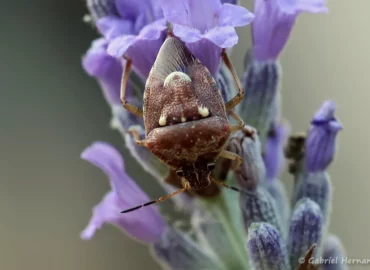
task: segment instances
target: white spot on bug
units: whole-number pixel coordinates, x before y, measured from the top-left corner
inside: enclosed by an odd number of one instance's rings
[[[162,115],[161,117],[160,115],[159,124],[161,126],[165,126],[166,124],[166,117]]]
[[[209,109],[206,107],[205,107],[201,106],[203,107],[198,107],[198,111],[199,113],[202,117],[206,117],[209,116]]]
[[[177,76],[181,79],[178,79],[183,82],[191,82],[191,81],[190,77],[186,74],[182,72],[177,71],[169,74],[166,78],[164,82],[164,87],[167,87],[169,83],[173,81],[175,76]]]
[[[186,122],[186,119],[183,115],[181,118],[181,122]]]
[[[172,118],[175,122],[176,118],[175,117]]]

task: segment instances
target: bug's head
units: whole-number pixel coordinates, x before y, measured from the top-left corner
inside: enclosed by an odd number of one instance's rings
[[[203,166],[199,164],[192,164],[191,166],[187,166],[180,169],[176,171],[177,176],[181,178],[183,182],[184,186],[184,182],[188,182],[190,186],[191,189],[195,190],[202,189],[207,187],[211,184],[211,180],[210,176],[212,171],[215,167],[215,163],[208,163],[207,165]]]

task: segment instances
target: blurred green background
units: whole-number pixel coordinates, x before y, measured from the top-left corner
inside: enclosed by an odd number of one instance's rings
[[[14,270],[27,269],[33,270],[54,269],[85,270],[116,269],[159,269],[150,257],[145,246],[137,244],[111,226],[106,226],[88,243],[79,239],[79,234],[90,218],[92,206],[98,203],[108,188],[108,182],[104,174],[79,158],[80,152],[94,140],[105,140],[121,148],[125,153],[127,170],[153,198],[164,193],[125,152],[120,136],[109,128],[110,112],[96,83],[85,74],[80,65],[81,57],[93,39],[97,36],[95,30],[83,23],[82,18],[86,11],[82,0],[47,1],[33,0],[29,1],[2,1],[0,12],[1,43],[0,58],[0,84],[1,88],[0,109],[1,127],[0,214],[0,269]],[[366,0],[350,1],[329,1],[329,15],[313,15],[305,14],[300,17],[281,59],[284,71],[283,93],[284,115],[292,122],[294,132],[306,129],[311,117],[323,100],[331,98],[338,102],[338,115],[346,127],[340,135],[340,151],[335,162],[330,170],[334,186],[334,199],[330,230],[341,237],[351,258],[370,258],[369,226],[369,164],[370,153],[368,145],[370,130],[368,126],[370,78],[368,71],[370,56],[369,18],[370,1]],[[242,58],[250,43],[249,27],[239,29],[241,38],[232,56],[238,71],[242,70]],[[289,187],[292,180],[287,174],[285,181]],[[251,9],[251,0],[243,2]],[[356,266],[356,269],[366,269],[370,266]]]

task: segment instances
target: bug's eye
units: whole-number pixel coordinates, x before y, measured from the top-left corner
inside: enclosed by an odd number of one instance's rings
[[[210,171],[211,170],[215,169],[215,163],[209,163],[208,165],[207,163],[207,167]]]
[[[183,171],[181,170],[177,170],[179,171],[176,171],[177,176],[179,177],[183,177],[184,175]]]

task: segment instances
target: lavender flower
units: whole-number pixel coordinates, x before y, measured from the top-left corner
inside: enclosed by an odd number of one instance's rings
[[[284,234],[284,230],[281,216],[273,198],[272,197],[269,192],[267,192],[265,188],[261,187],[253,192],[243,192],[240,197],[240,201],[244,223],[245,228],[248,229],[250,225],[254,222],[266,222],[274,226],[279,232],[279,233]]]
[[[155,0],[142,0],[137,2],[124,0],[116,0],[116,7],[118,15],[109,15],[99,19],[96,23],[97,27],[106,39],[110,41],[108,48],[108,53],[115,57],[119,58],[125,56],[133,61],[133,67],[136,72],[145,77],[147,76],[154,62],[160,47],[164,40],[167,27],[160,8]]]
[[[262,143],[265,144],[269,129],[270,129],[275,119],[278,119],[277,111],[279,111],[277,100],[281,78],[281,71],[280,64],[275,61],[260,62],[252,58],[247,61],[247,65],[243,77],[242,81],[244,89],[246,89],[245,96],[245,100],[239,105],[238,110],[239,113],[247,123],[251,125],[257,129]]]
[[[81,157],[103,170],[109,178],[112,190],[106,194],[101,202],[93,208],[93,215],[88,225],[81,234],[82,239],[91,239],[94,235],[96,231],[102,227],[104,223],[109,223],[114,225],[121,229],[130,236],[138,240],[146,242],[153,242],[158,240],[162,235],[167,225],[159,213],[155,208],[148,207],[136,212],[131,215],[123,215],[119,212],[124,209],[149,201],[149,198],[125,172],[123,160],[119,152],[110,145],[102,142],[96,142],[82,152]],[[141,217],[145,216],[145,220]]]
[[[264,182],[266,173],[261,154],[261,147],[259,139],[256,130],[250,127],[245,126],[243,130],[237,132],[231,136],[229,144],[229,150],[242,157],[246,161],[240,165],[235,174],[237,180],[240,186],[244,188],[245,190],[254,191],[260,182]]]
[[[290,263],[293,269],[297,268],[299,264],[299,259],[304,256],[313,244],[320,245],[323,231],[323,219],[321,211],[319,206],[314,202],[309,199],[305,198],[298,202],[293,212],[290,224],[289,234],[288,239],[288,248],[290,255]]]
[[[101,38],[94,41],[91,47],[83,58],[82,63],[85,70],[89,75],[97,79],[103,91],[104,96],[108,103],[112,105],[120,104],[119,92],[121,80],[122,70],[123,70],[121,61],[109,55],[106,51],[107,45],[108,45],[107,41]],[[130,87],[128,87],[128,92],[130,92]]]
[[[335,103],[332,101],[325,101],[315,115],[311,123],[312,125],[308,133],[306,141],[305,162],[305,167],[306,171],[311,172],[316,172],[325,170],[332,160],[336,149],[336,140],[338,132],[342,129],[341,123],[336,119],[334,115],[335,111]]]
[[[330,101],[324,103],[313,119],[308,134],[289,138],[286,152],[288,160],[293,158],[295,183],[290,208],[283,184],[279,179],[285,161],[283,154],[289,131],[288,125],[281,120],[280,86],[283,78],[278,58],[288,38],[297,17],[302,12],[325,12],[324,0],[254,0],[256,17],[252,24],[253,47],[248,50],[242,82],[245,89],[245,98],[236,110],[247,126],[231,135],[226,146],[227,150],[242,157],[243,161],[237,169],[234,162],[220,158],[215,165],[212,185],[206,190],[188,191],[174,197],[180,215],[169,216],[166,223],[154,204],[122,215],[120,211],[151,201],[125,172],[122,156],[113,147],[105,143],[96,142],[82,153],[81,157],[102,169],[109,177],[111,189],[94,209],[92,218],[80,237],[89,240],[104,223],[113,224],[136,240],[149,244],[154,258],[165,268],[177,270],[192,269],[291,270],[316,268],[307,261],[312,255],[333,256],[345,256],[338,240],[330,236],[325,238],[328,228],[332,196],[330,177],[326,171],[336,151],[336,136],[342,126],[334,117],[335,105]],[[181,173],[167,167],[146,148],[137,145],[130,132],[137,132],[141,140],[145,138],[147,129],[142,118],[131,114],[121,106],[119,96],[122,70],[127,58],[132,60],[133,68],[130,72],[125,99],[141,108],[148,84],[158,83],[155,79],[147,81],[148,75],[159,52],[167,57],[166,62],[175,59],[168,55],[163,44],[168,30],[183,41],[189,49],[211,72],[225,102],[231,99],[237,92],[233,79],[225,64],[220,65],[221,49],[234,47],[238,40],[234,27],[247,25],[255,16],[236,4],[237,0],[87,0],[87,6],[91,14],[92,20],[103,37],[96,40],[83,58],[83,66],[88,74],[97,80],[112,111],[113,117],[111,125],[120,132],[131,154],[147,172],[154,176],[168,193],[182,186]],[[341,265],[322,265],[320,269],[346,269]],[[303,265],[299,265],[298,257],[307,258]],[[232,190],[222,189],[222,185],[230,185]],[[179,216],[184,229],[179,229]],[[214,113],[210,102],[209,112]],[[181,72],[188,73],[186,66]],[[162,68],[156,64],[154,70]],[[233,113],[226,112],[229,118]]]
[[[252,223],[248,230],[248,237],[247,244],[251,265],[254,270],[275,270],[290,269],[288,259],[287,252],[282,239],[278,231],[274,227],[267,223]]]
[[[301,162],[306,166],[300,165],[301,169],[296,174],[296,186],[293,195],[293,203],[297,202],[300,199],[305,197],[309,198],[319,204],[323,213],[326,225],[328,224],[328,220],[331,208],[331,182],[328,173],[325,171],[333,158],[335,153],[335,147],[338,131],[342,129],[342,125],[338,122],[334,116],[335,108],[335,104],[331,101],[325,101],[315,115],[311,123],[312,125],[307,135],[304,147],[304,161]]]
[[[288,39],[297,17],[302,12],[320,13],[327,12],[324,0],[306,0],[302,1],[296,0],[255,0],[254,11],[256,17],[252,24],[253,50],[253,57],[258,61],[276,60],[284,47]]]
[[[232,48],[238,42],[238,37],[234,28],[247,25],[253,20],[254,15],[244,8],[239,6],[227,3],[222,4],[220,0],[160,0],[165,18],[173,24],[173,33],[186,43],[190,50],[209,70],[214,76],[218,71],[221,58],[221,48]]]

